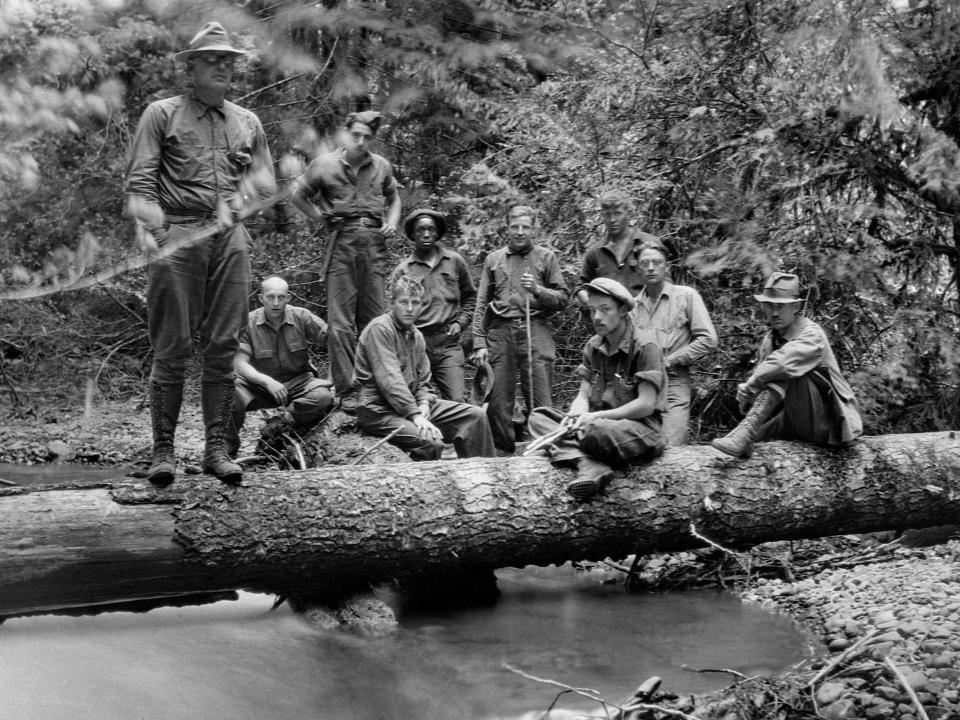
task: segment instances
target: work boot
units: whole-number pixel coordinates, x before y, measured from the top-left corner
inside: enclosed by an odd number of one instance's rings
[[[725,436],[711,441],[711,445],[722,452],[735,457],[748,457],[752,452],[754,444],[760,437],[762,427],[778,410],[780,403],[780,397],[773,391],[764,388],[756,396],[750,409],[738,426]]]
[[[183,384],[165,384],[150,382],[150,404],[153,438],[152,460],[146,476],[149,482],[158,487],[168,487],[174,480],[176,461],[174,449],[174,437],[182,402]]]
[[[214,475],[227,484],[238,484],[242,479],[242,468],[231,460],[227,452],[226,441],[227,430],[232,418],[234,403],[234,383],[203,383],[201,389],[201,405],[205,429],[205,446],[202,464],[203,471]]]
[[[593,458],[585,456],[579,459],[577,465],[578,469],[576,480],[568,484],[566,489],[575,499],[581,502],[588,500],[595,495],[603,490],[613,475],[613,470],[609,465]]]

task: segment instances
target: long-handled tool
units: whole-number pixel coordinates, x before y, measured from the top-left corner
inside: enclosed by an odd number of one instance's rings
[[[528,413],[532,412],[535,400],[534,387],[533,353],[532,348],[531,320],[530,303],[530,294],[528,290],[525,294],[525,325],[527,348],[528,382],[528,392],[529,406],[527,409]]]

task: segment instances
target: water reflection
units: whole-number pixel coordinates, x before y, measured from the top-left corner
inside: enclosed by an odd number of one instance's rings
[[[558,690],[526,680],[502,668],[503,661],[534,675],[595,689],[612,701],[620,700],[651,674],[664,677],[663,689],[696,693],[727,685],[730,677],[684,672],[681,665],[731,668],[747,674],[775,672],[803,658],[804,639],[787,619],[770,616],[720,593],[688,593],[665,596],[627,595],[615,587],[584,586],[565,569],[499,571],[503,596],[495,607],[436,613],[403,612],[402,629],[395,637],[371,638],[320,632],[283,607],[271,613],[271,597],[241,593],[240,600],[210,606],[156,609],[147,614],[115,613],[83,618],[49,617],[12,619],[0,627],[0,717],[4,720],[183,720],[238,720],[255,719],[392,720],[509,717],[548,707]],[[562,707],[594,709],[586,699],[563,699]]]

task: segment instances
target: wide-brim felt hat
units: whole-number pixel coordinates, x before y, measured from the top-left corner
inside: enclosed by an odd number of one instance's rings
[[[207,22],[190,42],[186,50],[176,53],[174,57],[178,61],[185,60],[198,53],[209,52],[225,53],[240,56],[247,55],[246,51],[237,48],[233,44],[225,28],[218,22]]]
[[[471,386],[471,401],[477,405],[482,405],[487,402],[493,385],[494,376],[494,372],[492,367],[487,361],[478,365]]]
[[[445,236],[447,229],[447,222],[445,217],[442,213],[429,209],[416,209],[409,214],[404,222],[404,233],[411,239],[413,239],[413,234],[414,226],[417,220],[423,217],[428,217],[432,219],[436,225],[438,234],[438,238]]]
[[[797,275],[789,273],[775,272],[768,279],[760,295],[754,295],[755,301],[763,303],[771,303],[786,304],[800,301],[800,281]]]

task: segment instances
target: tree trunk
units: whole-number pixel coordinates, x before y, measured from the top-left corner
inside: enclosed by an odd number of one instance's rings
[[[869,437],[848,450],[827,450],[792,442],[761,443],[748,461],[729,459],[705,445],[671,449],[651,464],[628,468],[593,502],[577,504],[564,491],[573,471],[553,467],[543,458],[480,459],[371,466],[336,466],[298,472],[247,473],[241,487],[229,487],[209,477],[180,476],[169,490],[157,491],[141,482],[125,481],[112,487],[13,489],[0,497],[0,616],[189,593],[241,589],[336,598],[393,578],[412,579],[519,566],[692,548],[700,545],[690,528],[717,542],[739,544],[950,523],[960,521],[960,445],[954,432]]]

